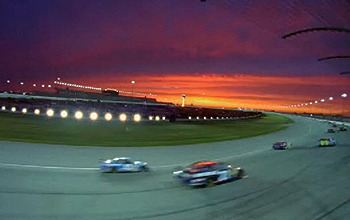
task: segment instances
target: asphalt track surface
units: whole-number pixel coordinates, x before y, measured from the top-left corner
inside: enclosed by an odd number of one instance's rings
[[[203,219],[256,219],[277,220],[300,219],[321,220],[350,219],[350,131],[327,134],[328,124],[311,119],[291,116],[296,121],[286,129],[272,134],[245,139],[216,143],[185,146],[133,148],[76,147],[7,142],[0,142],[0,219],[61,220],[77,219],[106,220],[168,219],[172,220]],[[183,186],[172,179],[172,173],[177,167],[201,160],[218,160],[227,162],[234,166],[240,166],[246,170],[248,178],[208,188],[192,188]],[[149,163],[153,171],[146,173],[105,174],[97,170],[99,159],[129,156]],[[317,139],[324,136],[331,136],[337,140],[337,146],[330,148],[316,148]],[[294,145],[290,150],[276,151],[271,149],[271,143],[285,139]]]

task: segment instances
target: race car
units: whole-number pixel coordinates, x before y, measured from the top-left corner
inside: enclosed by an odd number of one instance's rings
[[[286,141],[279,141],[281,142],[277,142],[273,144],[272,148],[274,149],[278,149],[282,150],[287,149],[290,147],[290,143],[289,145]]]
[[[213,185],[227,182],[239,179],[246,177],[245,172],[242,168],[238,167],[233,167],[230,165],[224,163],[212,161],[200,161],[202,162],[197,162],[190,165],[184,169],[180,171],[173,172],[175,178],[179,180],[186,185],[191,186],[213,186]]]
[[[342,127],[344,126],[338,128],[340,129],[337,131],[347,131],[346,127]]]
[[[336,141],[332,138],[321,138],[320,140],[319,138],[318,145],[319,147],[334,146],[336,145]]]
[[[131,158],[125,157],[120,157],[122,158],[117,158],[105,160],[100,163],[100,170],[103,172],[145,172],[149,171],[149,166],[148,168],[147,163],[138,161],[132,161]]]
[[[334,129],[327,129],[327,133],[335,133]]]

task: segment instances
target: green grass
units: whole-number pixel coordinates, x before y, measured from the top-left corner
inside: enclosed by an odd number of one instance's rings
[[[264,115],[262,118],[233,121],[208,121],[178,122],[174,123],[164,122],[147,122],[139,123],[127,122],[129,123],[97,121],[99,122],[83,121],[77,121],[72,119],[49,118],[30,115],[26,115],[7,113],[0,113],[0,139],[11,141],[42,143],[87,146],[117,146],[134,147],[155,146],[178,145],[204,143],[231,140],[250,137],[273,132],[286,128],[286,124],[294,122],[291,119],[273,114]]]

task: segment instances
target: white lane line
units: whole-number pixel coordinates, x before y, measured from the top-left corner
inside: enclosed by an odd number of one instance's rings
[[[268,149],[265,149],[261,150],[253,151],[251,152],[238,155],[231,156],[219,158],[213,159],[213,161],[220,161],[230,159],[242,157],[246,156],[260,153],[266,151],[270,150]],[[152,168],[163,168],[179,166],[187,165],[190,163],[182,163],[180,164],[171,164],[167,165],[155,166]]]
[[[50,166],[31,165],[25,164],[14,164],[4,163],[0,163],[0,166],[15,167],[31,168],[48,169],[68,170],[88,170],[92,171],[99,170],[99,168],[83,167],[70,167]],[[264,151],[268,151],[265,149],[264,150],[260,150],[242,154],[238,155],[230,156],[221,158],[213,159],[214,161],[218,161],[223,160],[237,158],[254,154],[260,153]],[[180,166],[187,165],[190,163],[180,163],[178,164],[172,164],[156,166],[152,166],[151,169],[158,168],[164,168]]]
[[[44,166],[36,165],[18,164],[14,164],[0,163],[0,166],[18,167],[33,168],[50,169],[54,169],[71,170],[100,170],[97,168],[93,168],[75,167],[68,167],[50,166]]]

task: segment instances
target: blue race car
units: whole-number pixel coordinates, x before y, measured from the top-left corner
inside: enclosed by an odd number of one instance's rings
[[[288,149],[290,147],[290,143],[289,145],[286,141],[279,141],[281,142],[277,142],[273,144],[272,148],[276,150],[276,149],[283,150]]]
[[[190,165],[184,169],[180,171],[173,172],[175,178],[179,180],[183,183],[189,186],[212,186],[216,184],[223,183],[239,179],[246,177],[244,170],[239,167],[235,168],[223,163],[211,161],[204,161],[200,162],[197,162]]]
[[[100,163],[100,170],[103,172],[145,172],[149,171],[149,166],[148,168],[147,163],[138,161],[132,161],[130,158],[126,157],[120,157],[122,158],[117,158],[106,160]]]
[[[336,145],[336,141],[332,138],[321,138],[318,142],[318,146],[321,147],[334,146]]]

